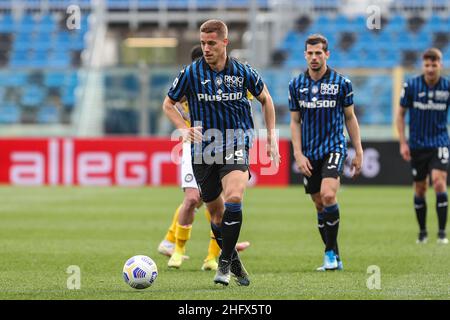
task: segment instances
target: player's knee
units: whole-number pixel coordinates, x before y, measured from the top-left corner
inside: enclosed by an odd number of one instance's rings
[[[237,194],[231,194],[225,198],[225,202],[230,203],[241,203],[243,199],[241,194],[235,193]]]
[[[199,209],[203,204],[203,202],[200,196],[199,197],[198,196],[199,200],[196,205],[196,208]]]
[[[220,225],[222,221],[222,216],[218,214],[214,215],[211,215],[211,223],[215,224],[216,225]]]
[[[322,212],[324,209],[324,205],[323,207],[322,203],[318,204],[315,204],[315,205],[317,212]]]
[[[189,208],[190,209],[194,209],[198,207],[199,203],[201,200],[199,195],[190,195],[185,198],[185,206]]]
[[[426,184],[417,184],[415,187],[415,195],[420,198],[424,198],[426,194],[427,188]]]
[[[436,178],[434,179],[433,180],[433,187],[436,193],[441,193],[446,191],[446,183],[444,179],[440,178]]]
[[[225,209],[223,203],[216,203],[212,204],[210,202],[207,206],[209,212],[211,216],[211,222],[216,223],[216,224],[221,222],[222,216]]]
[[[331,190],[327,190],[322,192],[321,193],[321,197],[322,203],[324,206],[328,206],[336,203],[336,193]]]
[[[313,200],[314,202],[314,204],[316,208],[317,212],[322,212],[324,208],[323,204],[321,199],[317,200]]]

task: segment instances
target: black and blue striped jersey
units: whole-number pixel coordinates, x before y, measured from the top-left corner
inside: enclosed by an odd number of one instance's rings
[[[214,152],[218,152],[244,145],[248,150],[251,146],[254,134],[254,126],[251,105],[247,95],[247,90],[255,97],[260,95],[264,87],[264,82],[258,73],[248,65],[240,62],[234,58],[228,57],[224,69],[218,72],[212,70],[203,57],[182,69],[169,91],[168,95],[173,101],[178,101],[185,95],[187,99],[192,126],[202,126],[204,138],[201,152],[214,141]],[[223,139],[221,143],[217,143],[217,131],[221,134]],[[192,148],[194,153],[198,153],[198,148]],[[239,131],[244,134],[235,133]]]
[[[327,155],[333,152],[337,152],[342,154],[346,154],[346,139],[344,133],[344,108],[353,105],[353,91],[351,81],[329,67],[321,79],[314,81],[310,76],[308,71],[302,73],[297,77],[291,80],[289,87],[289,107],[291,112],[300,112],[301,122],[301,134],[302,152],[308,159],[315,160],[323,159]]]
[[[409,109],[409,145],[411,149],[418,149],[433,148],[449,146],[449,138],[447,130],[447,115],[450,102],[449,85],[449,81],[442,77],[434,87],[430,88],[426,83],[423,75],[411,79],[404,83],[400,103],[401,107]]]

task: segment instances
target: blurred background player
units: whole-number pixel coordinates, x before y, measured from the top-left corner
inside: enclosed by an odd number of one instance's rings
[[[178,207],[173,215],[172,222],[164,239],[158,246],[158,252],[169,257],[168,267],[179,268],[184,259],[188,258],[185,254],[185,250],[186,243],[190,238],[195,212],[203,205],[192,169],[191,152],[191,144],[188,142],[183,142],[183,148],[181,170],[181,184],[184,194],[183,202]],[[208,253],[201,268],[203,270],[217,270],[218,265],[216,260],[220,254],[220,248],[215,239],[213,232],[210,231],[211,238],[208,248]],[[189,107],[187,101],[177,102],[176,106],[188,126],[190,127]],[[192,47],[191,54],[191,60],[194,61],[202,57],[203,53],[200,45]],[[250,244],[249,242],[241,242],[236,244],[236,249],[239,251],[245,250]],[[206,207],[205,212],[206,217],[211,223],[211,215]]]
[[[350,81],[346,78],[327,66],[329,55],[327,39],[323,35],[315,34],[308,37],[305,43],[305,50],[304,54],[308,67],[307,71],[291,81],[289,85],[289,104],[291,112],[291,132],[296,164],[304,176],[304,184],[306,193],[310,194],[318,213],[318,228],[325,246],[324,265],[317,270],[331,270],[344,268],[339,255],[337,240],[340,215],[336,195],[339,188],[341,175],[346,154],[346,141],[343,130],[344,120],[353,145],[356,151],[356,156],[352,161],[352,168],[356,177],[361,171],[363,153],[358,124],[354,111],[352,86]]]
[[[442,52],[436,48],[432,48],[425,51],[422,57],[422,74],[405,82],[397,114],[396,124],[399,135],[400,153],[405,161],[410,161],[412,169],[414,193],[414,206],[419,227],[418,244],[423,244],[427,242],[426,215],[427,211],[426,194],[429,174],[436,196],[436,207],[439,229],[437,243],[442,244],[448,244],[445,230],[446,226],[448,206],[447,185],[447,172],[449,157],[449,138],[447,128],[447,117],[450,100],[449,81],[441,76],[442,66]],[[409,138],[408,143],[405,136],[405,115],[409,109]]]

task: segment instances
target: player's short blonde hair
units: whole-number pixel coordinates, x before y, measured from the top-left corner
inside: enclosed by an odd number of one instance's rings
[[[212,33],[215,32],[221,38],[226,39],[228,36],[228,30],[227,26],[223,21],[219,20],[212,19],[207,21],[202,24],[200,28],[200,32],[208,33]]]

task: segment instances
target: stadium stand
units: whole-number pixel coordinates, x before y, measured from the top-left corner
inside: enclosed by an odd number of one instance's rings
[[[303,43],[310,33],[322,33],[329,39],[330,45],[333,50],[330,62],[337,67],[346,68],[390,68],[400,65],[408,67],[416,65],[420,60],[420,53],[426,48],[432,46],[444,49],[449,46],[449,40],[448,34],[450,23],[447,17],[432,16],[420,26],[415,17],[407,18],[400,15],[394,15],[387,21],[383,22],[381,30],[375,30],[368,33],[366,26],[366,17],[358,16],[353,18],[342,15],[338,15],[334,17],[320,16],[312,21],[308,19],[300,19],[301,23],[296,30],[289,31],[279,47],[286,59],[283,66],[290,67],[304,64],[303,53],[303,48],[297,44]]]
[[[1,122],[10,124],[23,123],[43,123],[70,122],[70,113],[74,107],[74,92],[77,85],[77,70],[80,66],[80,54],[85,47],[84,38],[87,31],[87,18],[83,19],[79,30],[68,31],[65,25],[65,20],[59,15],[49,13],[44,15],[34,15],[30,12],[26,12],[22,17],[16,17],[6,11],[0,19],[0,65],[4,68],[0,73],[0,82],[3,92],[3,98],[0,102],[0,109],[7,112],[7,116],[2,117]],[[28,8],[33,8],[37,1],[27,1]],[[3,0],[2,5],[6,4]]]
[[[389,125],[392,121],[393,80],[392,69],[399,67],[417,70],[420,66],[420,54],[426,48],[432,46],[440,48],[444,55],[444,65],[450,66],[450,4],[445,0],[386,1],[388,10],[382,17],[380,30],[367,30],[366,17],[360,13],[351,15],[341,9],[347,0],[287,1],[255,0],[260,12],[276,11],[278,5],[283,4],[298,14],[295,22],[277,43],[268,65],[264,67],[258,67],[271,91],[277,108],[277,122],[286,125],[289,121],[286,90],[289,79],[306,67],[303,55],[303,42],[310,33],[322,33],[328,38],[331,51],[329,64],[338,70],[345,69],[344,73],[351,76],[355,90],[355,101],[361,124],[366,125]],[[18,15],[13,8],[17,2],[9,0],[0,0],[0,124],[44,124],[61,123],[70,124],[77,102],[75,93],[78,86],[82,87],[79,70],[82,66],[81,57],[87,46],[86,35],[89,29],[87,16],[94,10],[94,2],[90,0],[24,0],[20,3],[26,8]],[[102,68],[99,84],[105,111],[103,124],[105,133],[134,134],[139,131],[140,104],[145,100],[148,114],[150,134],[165,134],[162,123],[160,105],[173,78],[182,63],[175,60],[172,65],[160,69],[152,67],[143,83],[140,69],[134,65],[123,69],[120,50],[121,42],[137,30],[130,30],[131,20],[128,15],[137,12],[154,14],[164,10],[176,15],[186,10],[183,23],[188,23],[190,18],[197,19],[202,13],[215,12],[219,10],[242,11],[249,10],[253,0],[105,0],[107,13],[118,14],[122,13],[126,23],[115,21],[114,28],[122,28],[116,41],[119,59],[116,65]],[[65,25],[66,9],[71,4],[77,4],[83,12],[81,30],[68,31]],[[189,48],[192,41],[179,36],[180,48]],[[140,97],[144,84],[148,87],[148,97]],[[169,34],[174,35],[178,30],[171,28]],[[145,34],[149,29],[144,29],[139,34]]]

